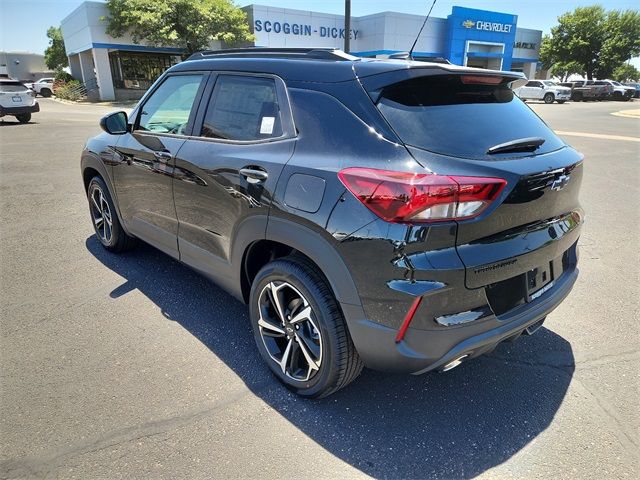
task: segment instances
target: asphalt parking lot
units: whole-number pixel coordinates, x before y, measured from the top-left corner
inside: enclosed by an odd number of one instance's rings
[[[79,171],[79,156],[85,139],[98,132],[98,117],[114,109],[102,106],[68,105],[44,98],[30,125],[17,125],[10,116],[0,121],[0,290],[1,333],[0,436],[0,478],[360,478],[639,478],[640,384],[639,248],[640,244],[640,119],[610,115],[619,110],[638,108],[639,102],[530,104],[564,139],[585,154],[585,174],[581,198],[588,217],[581,241],[580,278],[571,296],[552,314],[538,334],[498,348],[495,352],[442,375],[398,376],[366,371],[350,387],[325,400],[303,401],[279,385],[259,359],[247,321],[246,307],[182,265],[146,245],[122,256],[105,253],[94,236]]]

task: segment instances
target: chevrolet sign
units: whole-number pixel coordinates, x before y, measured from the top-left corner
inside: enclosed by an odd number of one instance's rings
[[[474,28],[474,27],[478,30],[497,32],[504,33],[510,33],[512,29],[513,25],[486,21],[481,21],[465,20],[462,24],[462,26],[468,29]]]

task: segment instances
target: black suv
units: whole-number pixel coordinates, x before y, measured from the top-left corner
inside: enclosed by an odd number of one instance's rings
[[[100,120],[105,132],[87,142],[80,165],[97,236],[106,249],[117,253],[131,248],[139,238],[204,274],[248,305],[257,348],[275,375],[291,389],[309,398],[329,395],[355,379],[364,367],[417,374],[433,370],[447,370],[493,349],[498,343],[534,332],[570,291],[577,277],[577,242],[584,217],[578,201],[583,156],[562,142],[511,90],[525,82],[523,74],[404,60],[359,59],[335,50],[303,49],[241,49],[197,54],[163,73],[128,117],[119,111]]]

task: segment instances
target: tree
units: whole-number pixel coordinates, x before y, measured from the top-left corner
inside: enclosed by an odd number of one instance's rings
[[[622,12],[618,11],[613,11],[609,12],[605,23],[605,27],[607,34],[601,52],[601,60],[596,72],[599,78],[607,78],[613,75],[614,70],[632,57],[637,56],[640,52],[640,12],[631,10]]]
[[[66,53],[64,42],[61,30],[59,27],[53,27],[53,26],[48,29],[46,34],[49,39],[49,44],[44,53],[46,66],[50,69],[54,70],[68,66],[68,59]]]
[[[107,5],[109,12],[107,33],[115,38],[129,33],[136,44],[143,42],[152,46],[170,46],[182,48],[188,53],[209,48],[210,43],[216,40],[221,41],[227,46],[234,46],[253,40],[253,36],[250,31],[245,12],[235,6],[231,0],[108,0]]]
[[[613,79],[620,82],[636,82],[640,80],[640,71],[634,66],[628,63],[624,63],[618,67],[613,71]]]
[[[557,62],[550,68],[550,72],[553,77],[558,77],[563,82],[567,81],[570,76],[574,74],[582,74],[583,72],[582,66],[578,63],[574,61],[565,63],[563,62]]]
[[[593,79],[595,75],[602,79],[610,76],[615,68],[630,58],[640,54],[640,13],[632,10],[606,12],[602,6],[593,6],[589,7],[578,7],[572,12],[565,13],[558,18],[558,25],[551,28],[551,35],[544,37],[540,50],[540,60],[548,67],[556,63],[568,64],[574,62],[579,65],[582,73],[586,74],[588,79]]]

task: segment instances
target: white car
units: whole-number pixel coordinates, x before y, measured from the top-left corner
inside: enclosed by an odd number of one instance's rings
[[[35,99],[35,92],[29,89],[22,83],[16,80],[0,79],[0,117],[9,116],[15,116],[20,123],[28,123],[31,119],[32,113],[39,112],[39,105]]]
[[[552,104],[556,100],[560,105],[571,98],[571,89],[559,85],[555,82],[550,80],[531,80],[521,87],[515,89],[515,93],[523,100],[541,100],[548,104]]]
[[[44,97],[50,97],[53,93],[53,89],[54,77],[48,77],[46,78],[42,78],[37,81],[33,83],[29,83],[25,84],[25,85],[36,93],[36,95],[39,94]]]

